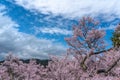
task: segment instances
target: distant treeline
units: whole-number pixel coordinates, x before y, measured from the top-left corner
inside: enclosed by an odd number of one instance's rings
[[[34,60],[35,60],[37,64],[40,64],[44,66],[45,68],[47,66],[49,61],[52,61],[47,59],[43,60],[37,59],[33,59]],[[29,62],[31,59],[20,59],[20,61],[22,61],[24,63],[29,63]],[[3,60],[1,61],[0,62],[1,63],[3,63],[5,61]]]

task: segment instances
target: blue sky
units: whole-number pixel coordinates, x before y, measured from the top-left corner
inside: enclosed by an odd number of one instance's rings
[[[72,35],[72,25],[77,23],[77,22],[81,17],[86,16],[90,16],[100,21],[100,28],[105,30],[106,34],[105,39],[108,45],[108,47],[111,47],[111,41],[109,40],[112,35],[113,30],[120,21],[120,9],[119,7],[120,3],[116,0],[88,0],[38,0],[0,0],[0,56],[1,60],[3,58],[10,52],[17,56],[21,58],[38,58],[43,59],[48,58],[49,55],[56,55],[60,56],[65,54],[66,50],[68,47],[65,41],[64,42],[64,38]]]

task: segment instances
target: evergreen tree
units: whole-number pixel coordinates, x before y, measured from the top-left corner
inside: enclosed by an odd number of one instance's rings
[[[112,40],[113,44],[114,47],[119,48],[120,46],[120,23],[116,28],[114,33],[113,34]]]

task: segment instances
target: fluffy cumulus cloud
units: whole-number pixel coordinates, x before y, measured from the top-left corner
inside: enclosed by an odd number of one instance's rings
[[[96,16],[101,14],[105,16],[103,17],[107,20],[112,20],[117,17],[120,17],[120,7],[119,9],[120,2],[117,0],[33,0],[35,1],[31,0],[15,0],[16,2],[16,4],[18,4],[22,6],[27,9],[32,10],[36,10],[47,14],[49,13],[53,13],[55,15],[65,15],[65,17],[76,18],[76,17],[80,17],[86,15]]]
[[[36,38],[35,36],[21,32],[19,32],[19,25],[13,21],[12,20],[9,16],[6,15],[4,9],[5,11],[5,6],[1,5],[0,6],[0,55],[1,57],[5,57],[6,56],[8,52],[12,52],[13,53],[17,56],[21,58],[48,58],[48,55],[59,55],[65,52],[65,47],[60,44],[61,43],[56,43],[52,40],[42,39]]]

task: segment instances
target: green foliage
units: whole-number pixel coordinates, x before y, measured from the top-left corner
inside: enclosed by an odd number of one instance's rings
[[[117,48],[119,48],[120,46],[120,35],[119,31],[115,31],[113,34],[113,37],[111,39],[113,43],[113,46]]]

